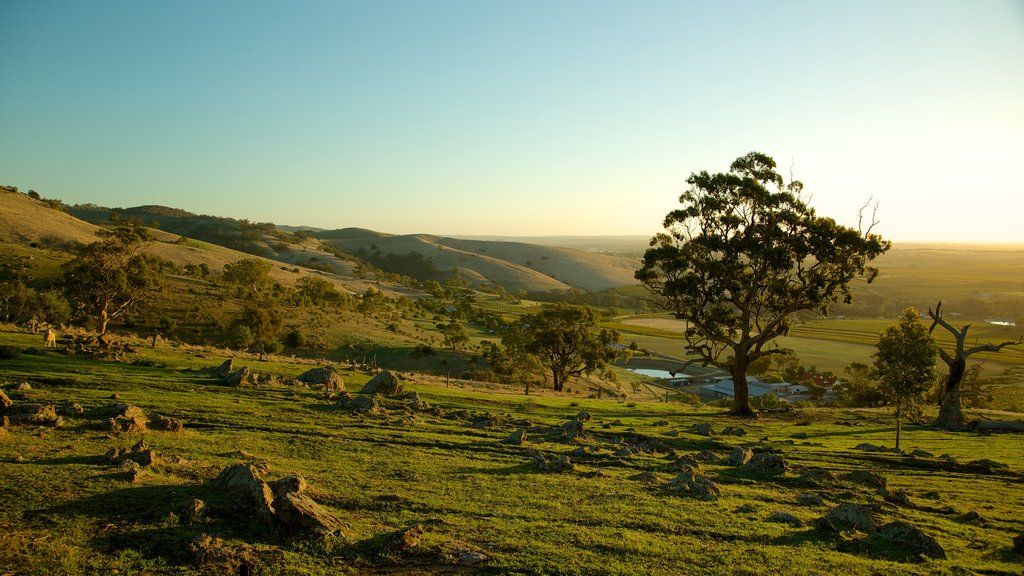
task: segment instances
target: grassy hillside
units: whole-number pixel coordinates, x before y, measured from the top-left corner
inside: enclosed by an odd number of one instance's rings
[[[465,390],[418,376],[404,383],[432,407],[413,409],[400,399],[382,399],[387,415],[360,415],[324,400],[318,391],[283,383],[247,388],[226,387],[194,369],[218,364],[224,358],[209,349],[143,349],[133,363],[102,362],[56,352],[28,353],[3,361],[2,386],[16,402],[80,403],[85,411],[56,428],[14,425],[0,436],[0,572],[22,575],[129,573],[160,575],[196,573],[186,545],[201,533],[216,535],[234,547],[252,546],[262,574],[432,574],[455,573],[543,575],[728,574],[1019,574],[1021,558],[1010,551],[1013,537],[1024,530],[1018,511],[1024,504],[1024,436],[956,434],[911,425],[904,430],[904,447],[950,457],[866,452],[855,447],[862,442],[892,445],[893,424],[877,412],[817,409],[741,421],[712,410],[659,403],[625,403]],[[221,488],[213,479],[228,465],[255,461],[269,468],[268,480],[293,472],[308,480],[310,497],[351,527],[351,539],[279,532],[262,525],[241,498]],[[899,520],[917,528],[944,548],[946,559],[924,560],[886,544],[873,544],[861,530],[836,533],[816,527],[816,521],[843,503],[867,507],[877,525]],[[185,432],[112,433],[94,412],[114,401],[185,420]],[[783,474],[758,473],[717,460],[739,446],[782,456],[787,468]],[[143,439],[159,458],[134,483],[125,468],[103,456],[110,448],[128,447]],[[718,487],[718,500],[706,501],[672,489],[672,482],[688,464]],[[280,358],[265,364],[242,358],[252,368],[290,378],[312,365]],[[390,544],[389,533],[418,524],[424,530],[419,542],[402,550]],[[575,441],[561,435],[559,426],[583,409],[592,415]],[[544,471],[533,464],[536,454],[570,457],[572,470]],[[696,434],[692,425],[743,427],[746,436]],[[0,331],[0,345],[35,346],[34,336]],[[370,375],[342,370],[348,390],[358,390]],[[194,497],[206,502],[205,512],[191,518],[183,510]],[[513,430],[527,428],[525,445],[501,443]],[[13,390],[19,382],[30,382],[31,391]],[[984,457],[1007,467],[973,462]],[[884,480],[884,490],[864,483]]]

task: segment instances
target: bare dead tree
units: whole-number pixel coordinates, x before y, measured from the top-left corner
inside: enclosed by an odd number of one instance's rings
[[[965,343],[970,324],[958,329],[943,319],[941,309],[941,300],[933,311],[930,307],[928,312],[933,321],[928,333],[933,331],[936,326],[941,326],[954,336],[956,344],[955,352],[951,354],[940,347],[939,354],[943,361],[948,365],[949,371],[944,386],[942,403],[938,417],[935,423],[937,427],[951,430],[962,429],[965,423],[961,403],[960,387],[966,371],[967,359],[972,355],[979,352],[998,352],[1005,347],[1024,343],[1024,336],[1016,341],[1007,341],[997,344],[988,343],[966,348]]]

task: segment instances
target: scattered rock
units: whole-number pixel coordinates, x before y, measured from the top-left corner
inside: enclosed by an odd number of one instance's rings
[[[267,483],[276,498],[288,493],[302,494],[308,487],[306,480],[302,476],[295,474],[288,474],[276,480]]]
[[[341,533],[347,537],[348,533],[346,525],[307,495],[294,492],[285,491],[274,499],[273,504],[276,515],[282,526],[292,531],[306,530],[323,534]]]
[[[759,453],[755,455],[745,464],[740,468],[745,472],[763,475],[780,475],[785,473],[789,466],[781,455],[768,453]]]
[[[385,369],[365,384],[361,391],[362,394],[377,394],[389,396],[402,394],[404,390],[397,376],[390,371]]]
[[[372,416],[385,414],[386,412],[375,397],[371,396],[358,396],[350,400],[340,400],[337,405],[351,411]]]
[[[193,498],[188,501],[181,510],[181,518],[187,523],[192,523],[201,519],[205,514],[206,505],[204,501],[196,498]]]
[[[919,449],[914,449],[910,454],[911,456],[921,458],[934,458],[934,455],[932,453]]]
[[[1021,533],[1013,538],[1013,545],[1012,550],[1019,555],[1024,555],[1024,533]]]
[[[813,507],[824,506],[825,503],[822,497],[818,495],[809,493],[801,493],[796,498],[796,504],[802,506],[808,506]]]
[[[921,494],[921,498],[929,500],[941,500],[941,494],[936,491],[929,491]]]
[[[409,409],[416,411],[427,411],[431,409],[430,404],[423,400],[421,398],[417,392],[413,391],[406,394],[402,397]]]
[[[746,436],[747,432],[744,428],[740,427],[734,427],[730,426],[725,428],[721,433],[723,435],[742,436]]]
[[[830,470],[822,468],[807,468],[798,478],[799,483],[806,486],[820,486],[836,482],[837,478]]]
[[[220,538],[203,533],[192,540],[187,547],[187,551],[192,560],[194,566],[203,568],[209,572],[227,575],[247,575],[258,574],[261,563],[258,556],[253,548],[246,544],[228,546],[225,541]]]
[[[0,410],[6,409],[11,406],[13,402],[6,394],[1,388],[0,391]]]
[[[862,470],[856,470],[842,476],[844,480],[857,484],[878,489],[885,489],[887,485],[887,480],[883,477],[870,471]]]
[[[964,464],[967,467],[987,474],[1009,472],[1009,465],[989,459],[980,459],[970,461]]]
[[[843,503],[830,511],[817,522],[819,529],[837,532],[843,532],[853,530],[869,533],[875,529],[876,525],[871,510],[865,507],[848,503]]]
[[[318,386],[322,386],[327,393],[345,392],[345,383],[342,381],[341,376],[333,366],[322,366],[324,367],[310,369],[295,377],[296,380],[305,384],[313,384]]]
[[[15,389],[18,391],[23,392],[30,391],[32,390],[32,386],[27,382],[21,382]]]
[[[257,384],[259,380],[259,374],[245,367],[239,369],[224,376],[221,381],[225,385],[238,387],[247,386],[251,386]]]
[[[217,378],[224,378],[233,371],[233,359],[227,359],[221,364],[215,367],[203,368],[202,371],[208,373]]]
[[[903,452],[896,448],[889,448],[884,446],[869,444],[871,443],[860,443],[853,448],[856,450],[860,450],[870,452],[878,452],[895,453],[899,454]]]
[[[422,525],[416,524],[396,531],[388,535],[387,540],[390,542],[392,551],[406,551],[419,545],[425,530]]]
[[[58,411],[58,413],[63,416],[71,417],[75,417],[83,415],[85,411],[81,405],[77,403],[73,403],[62,406]]]
[[[1001,432],[1024,433],[1024,420],[1015,420],[1011,421],[978,421],[975,426],[975,430],[981,432]]]
[[[702,462],[692,455],[685,454],[678,457],[668,465],[668,469],[677,473],[683,471],[687,468],[700,469]]]
[[[579,446],[569,454],[572,456],[575,457],[584,457],[588,455],[591,451],[585,446]]]
[[[591,414],[585,411],[581,411],[573,418],[561,426],[561,432],[562,436],[567,438],[571,441],[574,441],[584,435],[584,430],[585,422],[591,420]]]
[[[273,491],[266,482],[262,481],[262,477],[266,472],[265,468],[259,468],[250,464],[239,464],[225,468],[215,480],[221,487],[241,494],[248,504],[253,507],[254,514],[268,526],[273,526],[275,520],[274,499]]]
[[[656,427],[662,427],[667,426],[671,423],[670,422],[666,420],[659,420],[652,423],[651,426]]]
[[[665,486],[666,490],[674,494],[690,496],[705,501],[716,501],[720,495],[720,489],[709,479],[701,474],[698,470],[691,469],[679,473],[679,474]]]
[[[732,450],[728,456],[724,459],[724,463],[730,466],[741,466],[748,463],[753,457],[753,452],[748,449],[737,447]]]
[[[711,436],[715,435],[715,431],[709,423],[699,423],[693,425],[690,430],[691,433],[703,436]]]
[[[793,434],[789,437],[796,439],[806,439],[810,436],[805,432],[800,432],[798,433]]]
[[[883,526],[866,538],[865,542],[870,546],[884,550],[886,555],[899,556],[909,559],[917,560],[923,557],[939,560],[947,558],[945,551],[935,539],[923,533],[920,529],[901,521],[894,521]]]
[[[511,434],[501,442],[505,444],[518,445],[522,445],[526,442],[527,434],[525,429],[519,429]]]
[[[63,425],[63,418],[58,415],[53,406],[48,404],[28,403],[19,403],[10,405],[4,412],[10,424],[28,425],[37,426],[59,427]]]
[[[125,433],[138,433],[146,430],[147,426],[148,420],[141,408],[135,406],[119,405],[126,407],[122,412],[108,419],[107,423],[108,429],[114,432]]]
[[[795,526],[800,527],[804,526],[804,522],[799,518],[789,513],[782,511],[775,511],[766,519],[770,522],[789,524]]]
[[[182,432],[184,429],[184,425],[182,421],[178,419],[158,414],[148,422],[149,427],[156,430],[161,430],[171,432]]]
[[[482,553],[470,550],[457,549],[452,552],[456,563],[463,566],[475,566],[483,563],[487,561],[488,557]]]
[[[900,490],[886,490],[883,496],[885,501],[898,506],[911,506],[912,504],[906,491]]]
[[[621,458],[627,458],[633,456],[633,452],[627,447],[620,447],[612,453],[613,456]]]
[[[703,462],[718,462],[723,457],[719,453],[707,450],[702,450],[695,455],[696,459]]]
[[[745,504],[738,507],[734,510],[735,513],[748,514],[756,512],[758,508],[750,504]]]
[[[142,466],[134,461],[128,460],[124,466],[126,471],[125,476],[128,481],[133,484],[141,482],[150,476],[148,472],[142,468]]]
[[[625,424],[619,419],[617,419],[608,424],[611,426],[622,426]]]
[[[982,521],[982,518],[978,512],[974,511],[969,511],[962,515],[957,520],[962,523],[976,523]]]
[[[545,454],[537,451],[533,455],[533,465],[538,469],[543,471],[558,472],[565,472],[574,470],[574,466],[568,455],[557,455]]]

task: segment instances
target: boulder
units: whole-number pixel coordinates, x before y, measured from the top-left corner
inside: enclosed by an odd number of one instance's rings
[[[205,573],[212,573],[228,575],[258,574],[260,569],[260,561],[255,549],[246,544],[228,546],[225,541],[220,538],[203,533],[191,540],[187,546],[187,552],[194,566],[203,569]]]
[[[935,456],[931,453],[920,449],[914,449],[910,454],[911,456],[919,458],[932,458]]]
[[[345,391],[345,387],[342,378],[335,368],[331,366],[325,366],[323,367],[310,369],[295,378],[299,381],[309,385],[322,385],[327,393],[336,393]]]
[[[856,470],[842,476],[842,479],[857,484],[878,489],[885,489],[887,486],[887,480],[883,477],[875,473],[865,470]]]
[[[848,503],[844,503],[834,508],[819,520],[817,524],[820,529],[835,532],[843,532],[857,530],[867,533],[873,532],[876,526],[871,510],[865,507]]]
[[[310,531],[320,534],[330,534],[339,533],[348,538],[350,534],[347,526],[337,517],[322,507],[307,495],[294,492],[284,492],[274,500],[273,504],[276,515],[282,526],[291,531]]]
[[[193,498],[188,501],[182,508],[180,512],[180,516],[185,522],[190,524],[199,520],[205,515],[206,505],[204,501],[199,499]]]
[[[721,431],[721,435],[743,436],[747,436],[747,432],[744,428],[740,427],[734,427],[730,426]]]
[[[698,471],[694,469],[690,469],[679,473],[676,477],[667,484],[665,488],[669,492],[674,494],[687,496],[706,501],[716,501],[720,495],[720,490],[711,480],[704,476]]]
[[[221,487],[239,494],[252,506],[256,516],[269,526],[273,526],[275,519],[275,511],[273,506],[275,498],[272,490],[268,484],[261,479],[266,470],[250,464],[239,464],[225,468],[215,480]]]
[[[853,448],[856,450],[860,450],[870,452],[902,453],[902,451],[898,449],[894,448],[890,448],[883,446],[878,445],[874,445],[870,443],[860,443]]]
[[[732,450],[728,456],[724,459],[724,463],[731,466],[741,466],[748,463],[753,457],[753,452],[748,449],[737,447]]]
[[[522,445],[526,442],[527,434],[525,429],[521,429],[514,432],[504,439],[501,443],[507,444],[518,445]]]
[[[693,425],[690,430],[691,433],[703,436],[712,436],[716,434],[712,426],[708,423],[699,423]]]
[[[585,411],[581,411],[573,418],[565,423],[561,427],[561,435],[567,438],[571,441],[581,437],[584,433],[585,423],[591,420],[591,414]]]
[[[22,382],[15,388],[17,391],[24,392],[30,391],[32,390],[32,386],[27,382]]]
[[[259,379],[259,374],[245,367],[243,367],[235,371],[227,374],[221,379],[222,383],[226,385],[239,387],[244,386],[251,386],[257,384]]]
[[[58,411],[59,415],[70,417],[75,417],[83,415],[85,411],[81,405],[77,403],[70,403],[72,404],[67,404],[61,407]]]
[[[11,406],[13,402],[6,394],[1,388],[0,391],[0,411],[1,411]]]
[[[975,426],[975,430],[981,432],[1007,432],[1024,433],[1024,420],[1014,420],[1010,421],[979,421]]]
[[[220,366],[205,368],[201,370],[217,378],[224,378],[233,371],[233,359],[229,358],[219,365]]]
[[[422,525],[416,524],[393,532],[387,535],[385,539],[392,552],[402,552],[407,551],[419,545],[425,532]]]
[[[339,401],[338,405],[349,410],[359,413],[373,416],[378,415],[385,414],[385,410],[382,408],[377,399],[371,396],[358,396],[349,401]]]
[[[788,524],[799,527],[804,526],[804,522],[799,518],[792,514],[782,511],[774,511],[766,520],[770,522]]]
[[[963,465],[967,467],[980,472],[989,474],[996,473],[1004,473],[1010,470],[1008,465],[989,459],[980,459],[969,461]]]
[[[362,394],[397,395],[403,393],[403,388],[398,378],[389,370],[385,369],[365,384],[361,391]]]
[[[807,468],[798,478],[799,483],[806,486],[820,486],[836,482],[837,478],[831,471],[823,468]]]
[[[457,564],[463,566],[475,566],[487,561],[488,557],[481,552],[470,550],[459,549],[451,552]]]
[[[290,493],[301,494],[309,487],[306,481],[302,476],[295,474],[288,474],[276,480],[267,483],[274,495],[275,499],[285,494]]]
[[[781,455],[768,453],[757,453],[748,462],[740,467],[744,472],[762,475],[780,475],[786,472],[788,465]]]
[[[574,470],[574,465],[568,455],[559,455],[547,454],[539,452],[534,452],[532,463],[538,469],[543,471],[558,472],[567,472]]]
[[[885,490],[883,496],[885,501],[898,506],[912,506],[912,503],[907,492],[903,490]]]
[[[796,504],[803,506],[817,507],[825,505],[823,498],[817,494],[803,493],[796,496]]]
[[[407,408],[416,411],[428,411],[431,407],[426,401],[422,400],[418,393],[414,391],[412,391],[401,397],[405,402]]]
[[[178,419],[158,414],[147,422],[149,427],[156,430],[161,430],[171,432],[182,432],[184,429],[184,425],[182,421]]]
[[[686,467],[699,470],[701,467],[701,461],[691,455],[685,454],[678,457],[667,466],[668,470],[675,472],[685,471]]]
[[[650,484],[654,484],[658,482],[656,474],[650,471],[645,471],[638,474],[629,477],[630,480],[635,480],[643,483]]]
[[[133,461],[129,460],[122,466],[125,470],[125,478],[132,484],[138,483],[146,479],[150,476],[149,472],[143,469],[141,465]]]
[[[923,533],[920,529],[901,521],[894,521],[883,526],[868,536],[865,541],[869,546],[883,550],[885,555],[917,560],[923,557],[938,560],[947,558],[946,553],[940,544],[933,538]]]
[[[627,447],[620,447],[611,454],[614,456],[620,458],[627,458],[633,456],[633,452]]]
[[[63,425],[63,419],[56,412],[53,406],[48,404],[30,403],[18,403],[12,405],[5,410],[4,414],[8,419],[10,424],[14,424],[40,426],[59,427]]]

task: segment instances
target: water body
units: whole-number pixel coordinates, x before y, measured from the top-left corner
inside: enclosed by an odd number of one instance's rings
[[[994,325],[1010,327],[1016,326],[1016,323],[1011,321],[1002,321],[988,320],[987,323]]]
[[[653,378],[664,379],[681,378],[689,376],[681,372],[676,372],[675,375],[665,370],[641,368],[634,369],[628,369],[635,373]]]

